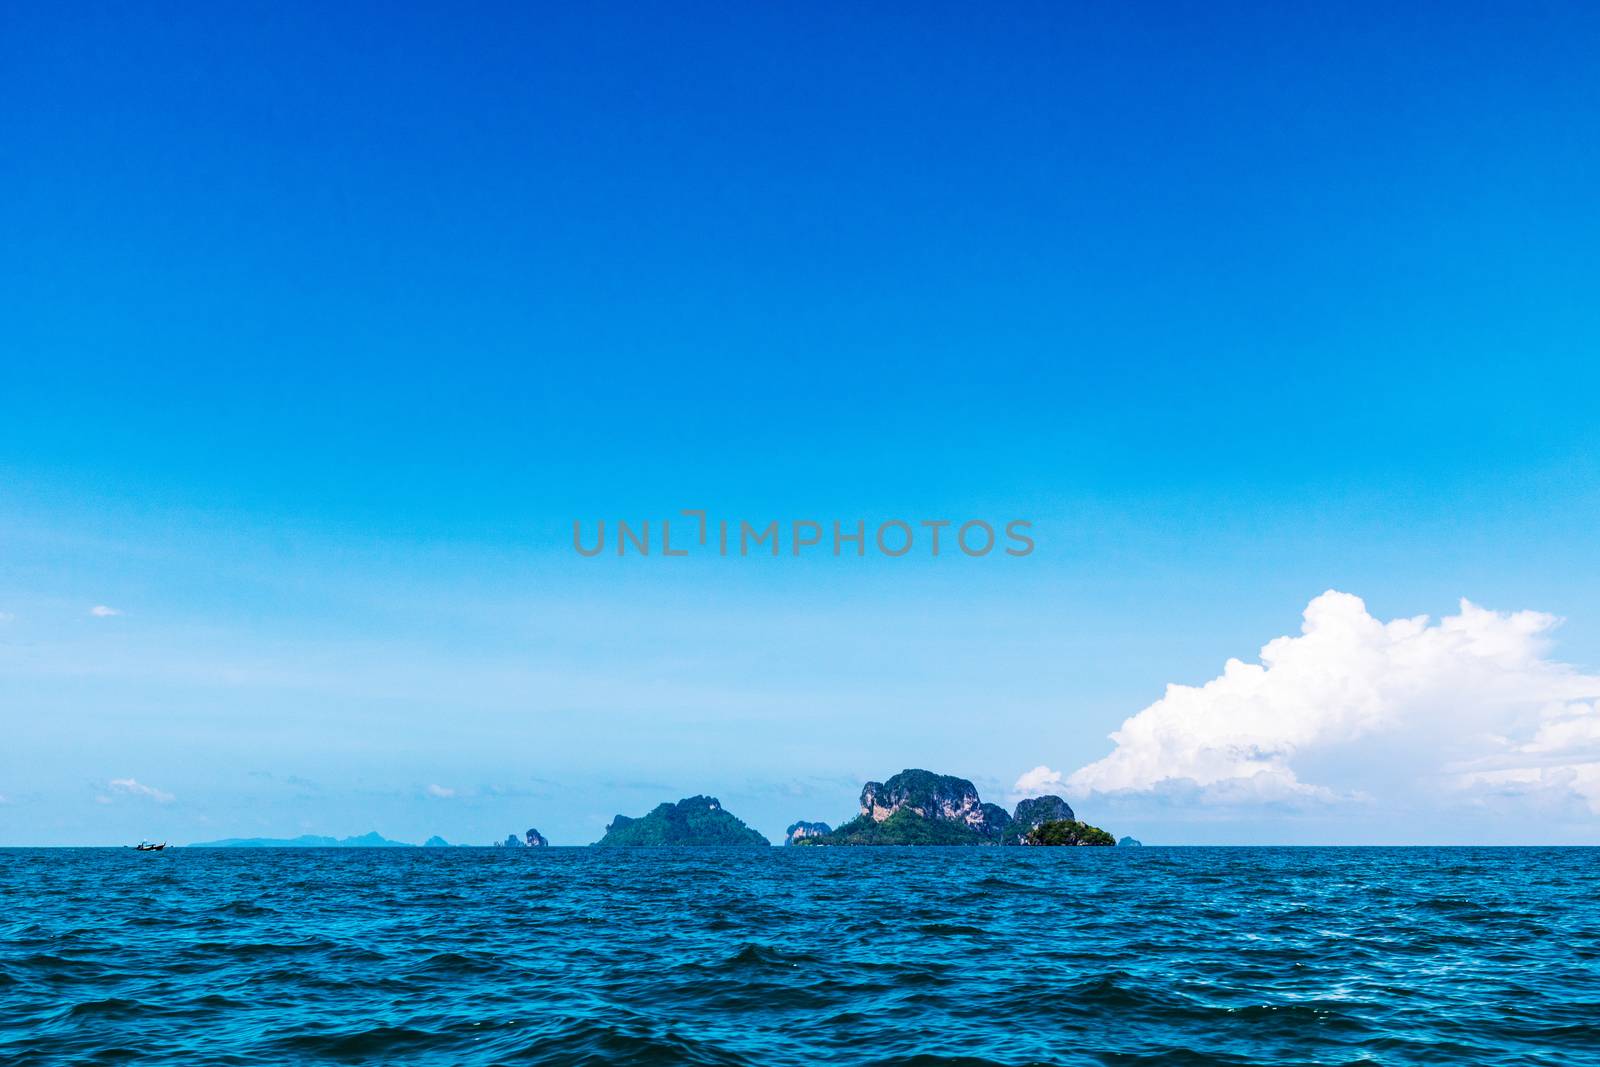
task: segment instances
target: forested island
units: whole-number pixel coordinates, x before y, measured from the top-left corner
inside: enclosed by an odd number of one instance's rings
[[[644,816],[636,819],[621,815],[615,817],[596,847],[703,846],[768,846],[770,842],[765,837],[725,810],[715,797],[697,795],[673,803],[663,803]]]
[[[918,769],[906,769],[883,782],[868,781],[861,791],[858,816],[834,830],[826,830],[826,824],[798,823],[790,829],[789,843],[804,846],[942,845],[951,846],[1116,845],[1115,837],[1103,830],[1078,821],[1070,805],[1060,796],[1049,795],[1021,800],[1012,813],[997,804],[985,803],[970,780]]]

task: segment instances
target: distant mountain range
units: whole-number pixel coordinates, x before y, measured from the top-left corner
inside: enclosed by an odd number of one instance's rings
[[[363,835],[340,838],[316,835],[304,835],[293,838],[229,838],[194,843],[186,847],[197,848],[405,848],[423,847],[430,848],[451,847],[449,842],[437,835],[431,836],[420,846],[385,838],[374,831]],[[494,842],[496,848],[511,845],[519,847],[547,846],[548,842],[537,829],[529,828],[524,837],[509,836],[505,842]]]
[[[270,848],[369,847],[403,848],[419,847],[409,843],[390,840],[383,837],[376,832],[370,832],[364,835],[341,838],[313,835],[304,835],[293,838],[228,838],[190,844],[191,848]],[[441,838],[430,838],[429,845],[441,845],[446,844]]]

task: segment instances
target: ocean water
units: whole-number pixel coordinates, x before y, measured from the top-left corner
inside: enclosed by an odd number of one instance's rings
[[[794,849],[763,850],[168,850],[0,850],[0,1063],[765,1064],[1600,1063],[1600,849]]]

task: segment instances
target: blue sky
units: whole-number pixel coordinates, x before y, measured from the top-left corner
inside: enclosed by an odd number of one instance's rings
[[[584,8],[264,5],[217,11],[7,10],[0,38],[0,232],[5,234],[0,371],[0,841],[86,843],[305,832],[487,841],[536,824],[559,844],[592,841],[612,815],[707,791],[772,837],[794,818],[844,819],[863,780],[918,765],[971,777],[998,799],[1037,764],[1069,774],[1112,751],[1106,736],[1177,683],[1198,685],[1300,627],[1302,610],[1328,588],[1359,595],[1375,618],[1456,615],[1458,600],[1565,618],[1530,662],[1600,667],[1596,385],[1600,17],[1583,5],[1323,9],[1293,5],[1102,9],[1030,6]],[[582,560],[570,550],[571,521],[660,519],[695,506],[735,519],[1031,518],[1039,548],[1027,559]],[[1294,804],[1195,806],[1153,796],[1078,800],[1084,816],[1165,841],[1455,839],[1484,827],[1483,798],[1378,819]],[[1594,810],[1543,799],[1548,840],[1600,840]]]

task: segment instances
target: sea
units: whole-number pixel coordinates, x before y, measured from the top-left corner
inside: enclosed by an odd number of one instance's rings
[[[0,1064],[952,1064],[1600,1064],[1600,850],[1575,848],[775,848],[767,849],[167,849],[0,849]]]

